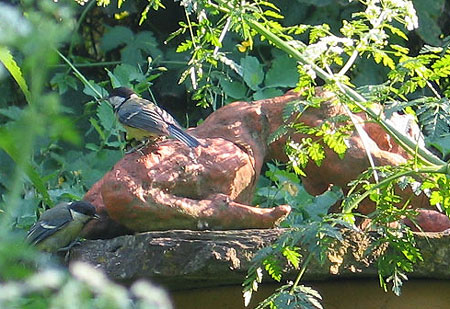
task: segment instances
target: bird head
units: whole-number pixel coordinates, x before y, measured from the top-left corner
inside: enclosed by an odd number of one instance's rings
[[[131,89],[126,87],[117,87],[119,88],[114,88],[110,93],[110,94],[107,98],[108,100],[115,110],[119,108],[122,103],[131,98],[138,97],[136,93]]]
[[[88,202],[84,201],[76,201],[68,203],[68,208],[72,213],[73,215],[80,216],[86,219],[86,221],[92,218],[99,219],[100,217],[96,214],[96,210],[95,206]]]

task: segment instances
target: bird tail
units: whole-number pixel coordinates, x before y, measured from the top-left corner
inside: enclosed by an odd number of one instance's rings
[[[196,139],[196,138],[186,132],[182,129],[178,127],[173,125],[169,125],[168,130],[171,136],[180,141],[191,147],[192,147],[194,148],[202,144]]]

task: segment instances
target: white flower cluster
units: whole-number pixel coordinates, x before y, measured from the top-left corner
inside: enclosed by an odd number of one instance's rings
[[[344,51],[343,47],[353,46],[354,43],[352,39],[348,38],[344,38],[331,35],[332,36],[327,36],[320,39],[317,43],[309,45],[306,49],[304,53],[305,58],[310,59],[308,60],[313,61],[319,57],[326,52],[332,53],[338,55],[343,53]]]
[[[83,6],[90,0],[75,0],[79,5]],[[57,0],[54,1],[56,2]]]
[[[372,26],[377,27],[384,21],[391,22],[394,18],[398,21],[403,21],[407,29],[410,31],[418,28],[418,18],[412,2],[408,0],[372,0],[367,3],[367,7],[365,11],[366,15],[367,15]]]

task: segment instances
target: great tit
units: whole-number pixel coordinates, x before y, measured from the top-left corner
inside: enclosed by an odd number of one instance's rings
[[[90,203],[83,201],[75,201],[61,203],[43,213],[40,218],[29,230],[27,236],[27,240],[41,250],[52,253],[70,248],[71,244],[75,242],[85,224],[90,220],[94,218],[98,219],[99,217],[96,213],[95,207]]]
[[[184,143],[190,147],[196,147],[201,144],[196,138],[184,131],[174,118],[167,112],[148,100],[141,98],[131,89],[124,87],[120,87],[112,90],[108,98],[109,101],[113,107],[119,121],[127,131],[127,139],[143,140],[144,138],[164,136],[172,137]]]

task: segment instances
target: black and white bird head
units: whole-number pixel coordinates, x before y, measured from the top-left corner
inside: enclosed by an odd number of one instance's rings
[[[113,89],[110,94],[107,98],[110,103],[116,111],[125,101],[126,101],[131,98],[138,98],[138,96],[132,89],[125,87],[119,87]]]
[[[74,202],[70,202],[67,206],[71,213],[73,217],[83,217],[82,221],[88,220],[92,218],[97,218],[98,220],[99,216],[96,214],[96,210],[94,206],[90,203],[83,201],[75,201]]]

